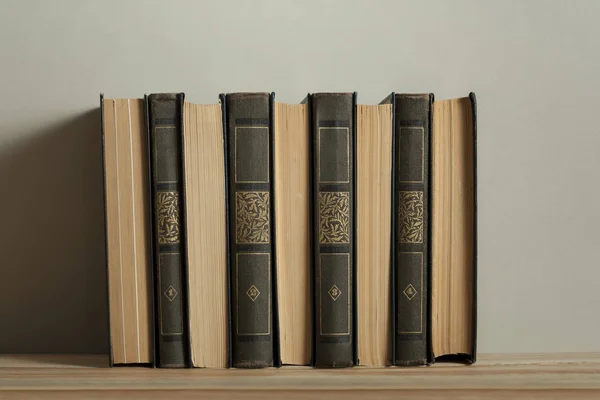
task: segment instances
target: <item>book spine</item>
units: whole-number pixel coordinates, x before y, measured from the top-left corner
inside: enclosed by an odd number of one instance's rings
[[[310,99],[313,153],[313,239],[314,314],[315,320],[314,357],[313,364],[317,367],[346,367],[354,365],[356,361],[354,285],[355,273],[355,147],[356,140],[355,127],[355,96],[350,93],[323,93],[312,95]]]
[[[395,294],[395,352],[393,360],[396,365],[417,365],[426,364],[430,361],[429,338],[429,279],[430,264],[429,233],[430,227],[429,198],[430,194],[429,155],[431,131],[431,112],[432,94],[411,95],[395,94],[393,153],[393,219]]]
[[[181,151],[183,124],[182,114],[184,94],[153,94],[148,96],[149,132],[149,143],[151,147],[151,175],[153,242],[153,264],[155,279],[156,327],[157,367],[185,367],[188,363],[189,348],[188,335],[188,328],[185,305],[187,300],[186,285],[187,280],[186,273],[185,238],[182,189],[182,164]]]
[[[469,360],[472,364],[476,362],[477,354],[477,301],[477,283],[478,243],[478,222],[477,218],[478,212],[477,187],[477,102],[475,92],[469,93],[469,98],[471,102],[472,109],[473,143],[473,203],[474,207],[473,214],[473,238],[474,242],[473,247],[473,279],[472,283],[473,291],[473,312],[472,316],[473,326],[473,330],[472,334],[473,340],[473,346],[472,353]]]
[[[108,236],[109,235],[108,226],[107,198],[106,163],[105,124],[104,96],[101,92],[100,97],[101,123],[102,160],[103,188],[103,220],[105,236],[104,237],[104,250],[106,265],[107,279],[105,291],[106,289],[107,302],[106,306],[109,311],[107,314],[108,338],[108,342],[109,356],[108,360],[110,368],[114,366],[114,360],[111,329],[110,306],[110,271],[109,267]]]
[[[273,274],[275,258],[273,252],[274,248],[273,181],[273,136],[270,95],[266,93],[238,93],[226,95],[226,125],[228,170],[229,234],[229,258],[231,282],[232,356],[233,368],[259,368],[274,366],[275,320],[273,294],[274,278]]]

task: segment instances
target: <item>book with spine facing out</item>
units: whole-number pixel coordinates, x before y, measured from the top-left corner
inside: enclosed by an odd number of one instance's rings
[[[426,364],[432,361],[430,346],[430,269],[430,149],[433,94],[404,94],[392,93],[385,102],[391,102],[393,111],[392,160],[392,278],[393,285],[392,306],[394,339],[392,349],[392,362],[396,365],[417,365]]]
[[[189,347],[187,301],[187,263],[185,243],[185,218],[183,192],[182,134],[183,130],[183,108],[184,96],[182,92],[177,94],[151,94],[146,97],[148,124],[152,217],[154,288],[157,359],[155,364],[159,367],[184,367],[189,365]]]
[[[261,368],[280,365],[278,335],[277,290],[275,242],[275,209],[273,123],[274,94],[264,93],[229,93],[224,96],[225,126],[227,153],[227,191],[229,214],[229,263],[231,283],[231,329],[232,333],[231,366],[238,368]]]
[[[356,231],[355,217],[356,198],[355,194],[356,186],[355,164],[356,156],[356,93],[313,93],[308,99],[311,112],[313,168],[312,186],[313,192],[313,262],[314,314],[313,365],[317,367],[349,367],[357,364],[356,317],[356,247],[355,243]]]

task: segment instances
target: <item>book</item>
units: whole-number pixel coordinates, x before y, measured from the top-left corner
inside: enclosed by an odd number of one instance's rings
[[[392,193],[392,104],[372,105],[359,105],[357,107],[357,159],[356,164],[357,186],[357,260],[358,358],[361,366],[384,366],[391,365],[392,347],[391,276],[391,231],[392,219],[391,215]]]
[[[146,97],[148,120],[149,152],[151,156],[150,167],[151,197],[152,201],[153,264],[155,280],[154,294],[156,314],[156,338],[157,354],[156,365],[160,367],[184,367],[189,365],[189,348],[187,306],[187,287],[185,236],[185,222],[182,181],[183,174],[182,155],[183,108],[184,94],[152,94]]]
[[[274,132],[275,150],[275,186],[277,191],[276,202],[276,231],[277,277],[281,364],[298,365],[310,365],[312,344],[311,259],[311,240],[310,217],[311,204],[310,177],[311,166],[310,151],[310,129],[308,104],[288,104],[275,102],[275,128]]]
[[[110,342],[110,364],[148,364],[154,362],[153,345],[152,296],[150,261],[150,222],[148,182],[147,178],[148,156],[146,141],[146,123],[144,113],[144,104],[142,99],[106,99],[101,96],[102,125],[106,251],[108,282],[109,334]]]
[[[263,93],[234,93],[225,95],[226,134],[227,140],[227,165],[229,220],[229,260],[231,280],[231,291],[232,366],[238,368],[259,368],[279,365],[278,329],[277,320],[277,288],[275,242],[275,201],[273,163],[273,94]]]
[[[143,364],[161,367],[258,368],[286,365],[310,365],[320,368],[428,364],[442,361],[475,362],[477,302],[477,113],[475,96],[435,101],[432,94],[392,94],[378,105],[356,105],[356,93],[312,93],[300,104],[275,103],[273,93],[235,93],[220,96],[220,104],[199,105],[185,102],[183,94],[151,94],[144,99],[105,99],[101,96],[106,247],[109,311],[110,365]]]
[[[475,94],[471,93],[468,97],[456,99],[435,101],[433,105],[434,122],[433,127],[433,143],[432,222],[432,351],[437,360],[449,359],[470,362],[476,362],[476,309],[477,231],[476,154],[477,119]]]
[[[183,142],[184,179],[184,202],[185,206],[188,284],[190,354],[191,365],[195,367],[224,368],[229,364],[229,307],[227,245],[227,229],[225,183],[225,156],[222,105],[218,104],[199,105],[185,102],[183,112],[184,119]]]
[[[313,365],[320,367],[348,367],[357,364],[356,319],[356,226],[355,222],[356,210],[356,176],[355,171],[356,149],[356,94],[348,93],[316,93],[309,96],[311,114],[313,157],[313,236],[314,316]]]
[[[429,333],[430,309],[430,213],[430,143],[433,94],[402,94],[392,93],[390,99],[394,111],[392,188],[393,197],[392,210],[393,219],[392,238],[392,279],[394,283],[394,301],[392,306],[395,336],[392,361],[396,365],[419,365],[431,362]]]

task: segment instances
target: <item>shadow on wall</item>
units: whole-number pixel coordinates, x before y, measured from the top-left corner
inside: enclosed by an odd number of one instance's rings
[[[0,353],[107,353],[107,340],[106,273],[105,269],[101,139],[100,132],[100,109],[95,109],[55,125],[42,128],[35,134],[28,135],[31,139],[8,148],[0,148],[0,205],[2,212],[0,235]]]

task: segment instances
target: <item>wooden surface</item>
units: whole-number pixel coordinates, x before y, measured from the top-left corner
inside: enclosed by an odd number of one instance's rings
[[[108,358],[100,356],[0,355],[0,398],[73,399],[87,398],[174,399],[208,398],[213,399],[314,399],[333,398],[356,399],[360,398],[377,399],[389,398],[400,399],[516,399],[600,399],[600,353],[580,354],[481,355],[477,364],[470,366],[451,364],[438,364],[428,367],[404,368],[358,368],[339,370],[318,370],[305,367],[286,367],[279,369],[253,370],[236,370],[184,369],[172,370],[131,367],[106,368]]]

